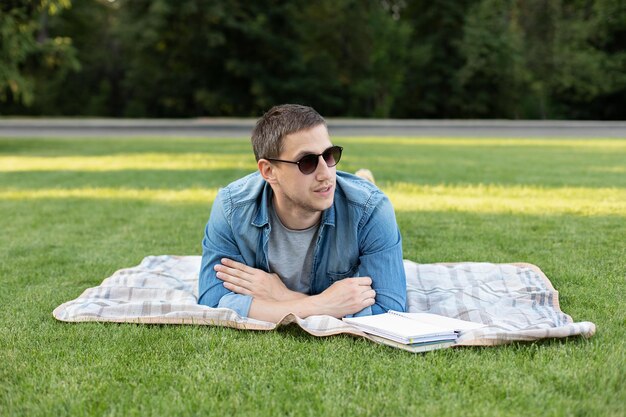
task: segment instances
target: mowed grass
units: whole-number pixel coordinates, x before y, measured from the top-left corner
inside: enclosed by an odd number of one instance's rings
[[[159,254],[197,255],[211,203],[218,188],[256,168],[248,140],[153,138],[85,139],[0,139],[0,416],[97,415],[145,416],[188,415],[343,415],[383,416],[424,415],[514,416],[519,415],[624,416],[626,400],[625,286],[626,276],[626,140],[605,139],[333,138],[345,148],[340,168],[350,172],[364,166],[372,169],[380,186],[393,200],[404,241],[404,257],[421,263],[457,261],[530,262],[540,266],[560,292],[561,308],[577,321],[593,321],[598,333],[590,339],[574,338],[493,347],[448,349],[416,355],[348,336],[315,338],[293,325],[271,332],[240,331],[226,328],[93,323],[69,324],[55,321],[50,312],[121,268],[138,264],[144,256]]]

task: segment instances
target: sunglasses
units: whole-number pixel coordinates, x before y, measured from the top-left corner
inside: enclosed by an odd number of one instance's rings
[[[317,168],[319,161],[319,157],[322,156],[328,167],[335,167],[341,158],[343,147],[339,146],[333,146],[328,148],[320,154],[305,154],[303,157],[296,161],[291,161],[268,158],[264,158],[269,161],[296,164],[301,172],[306,175],[313,173]]]

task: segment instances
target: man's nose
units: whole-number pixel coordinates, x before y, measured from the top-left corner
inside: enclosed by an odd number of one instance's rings
[[[321,180],[325,179],[331,176],[331,169],[326,162],[322,155],[320,155],[321,161],[319,161],[318,165],[315,172],[316,179]]]

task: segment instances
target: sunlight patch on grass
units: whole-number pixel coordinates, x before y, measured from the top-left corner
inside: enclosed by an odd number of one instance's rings
[[[524,186],[473,185],[467,186],[423,186],[406,183],[396,183],[384,189],[392,202],[396,211],[445,211],[491,213],[541,214],[614,215],[626,216],[626,190],[613,188],[583,188],[579,187],[547,188]]]
[[[0,191],[0,200],[73,199],[73,198],[84,199],[132,200],[185,203],[204,203],[208,204],[214,200],[218,192],[218,188],[202,188],[175,190],[169,189],[141,189],[119,188],[86,188],[58,189],[50,188],[48,189],[14,190]]]
[[[446,146],[459,147],[457,146],[478,147],[555,147],[596,148],[603,150],[609,149],[618,150],[626,150],[626,141],[611,139],[600,138],[594,139],[568,139],[514,138],[459,138],[401,137],[333,137],[333,141],[338,143],[379,144],[388,146],[395,145],[423,145]]]
[[[619,166],[599,167],[594,167],[590,168],[591,171],[598,172],[619,173],[625,173],[626,175],[626,165],[624,166]]]
[[[109,171],[132,170],[207,170],[243,168],[252,170],[256,169],[256,163],[251,155],[196,153],[143,153],[139,154],[126,154],[99,156],[70,156],[54,157],[14,156],[0,157],[0,172],[41,171],[59,170],[64,171]]]
[[[591,216],[606,215],[626,216],[626,190],[613,188],[545,188],[526,186],[473,185],[463,186],[434,186],[405,183],[396,183],[383,189],[393,203],[395,210],[400,212],[415,211],[445,211],[484,213],[551,214],[570,214]],[[97,188],[74,188],[70,189],[48,188],[46,189],[26,189],[14,190],[6,189],[0,192],[0,200],[63,199],[67,198],[137,200],[186,203],[211,203],[217,194],[218,188],[197,188],[177,190],[165,189]]]

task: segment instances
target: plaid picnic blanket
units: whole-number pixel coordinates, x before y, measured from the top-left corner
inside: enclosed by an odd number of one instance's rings
[[[457,345],[495,345],[518,341],[530,341],[545,338],[558,338],[579,335],[590,338],[595,332],[595,325],[590,322],[573,322],[572,318],[560,310],[557,291],[539,268],[530,264],[498,264],[469,262],[445,264],[419,264],[405,259],[404,264],[407,277],[408,312],[427,312],[487,324],[479,329],[461,333]],[[211,308],[197,304],[197,278],[200,266],[200,256],[163,256],[147,256],[138,266],[117,271],[98,286],[86,290],[76,299],[62,304],[52,312],[59,321],[74,322],[87,321],[174,324],[217,325],[241,329],[270,330],[282,325],[295,323],[312,335],[323,336],[346,333],[368,338],[366,334],[338,319],[328,316],[312,316],[304,319],[290,314],[277,324],[242,317],[228,308]]]

